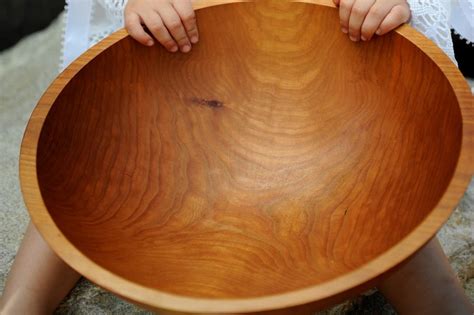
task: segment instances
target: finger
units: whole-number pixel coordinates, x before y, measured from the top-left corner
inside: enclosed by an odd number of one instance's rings
[[[189,39],[193,44],[197,43],[199,39],[198,30],[197,26],[195,13],[191,3],[192,2],[188,1],[180,0],[173,2],[173,6],[178,14],[180,18],[183,23]]]
[[[382,22],[391,10],[391,7],[380,2],[376,2],[370,9],[365,19],[361,28],[361,38],[364,40],[370,40]]]
[[[340,0],[339,7],[339,13],[341,28],[341,29],[346,35],[348,32],[349,22],[350,12],[351,14],[352,7],[355,1],[353,0]]]
[[[175,52],[178,50],[178,46],[169,33],[163,22],[160,17],[156,12],[150,10],[142,17],[146,26],[153,35],[165,48],[171,52]]]
[[[125,16],[125,26],[127,30],[131,37],[138,41],[140,43],[144,45],[151,46],[155,43],[154,42],[151,36],[146,33],[141,24],[141,21],[139,16],[135,13],[127,13]]]
[[[177,43],[180,48],[181,52],[189,52],[191,48],[191,44],[187,36],[185,29],[179,16],[173,7],[171,5],[165,6],[160,9],[159,13],[163,21],[169,32]]]
[[[382,22],[376,32],[377,35],[383,35],[396,28],[402,24],[408,21],[410,17],[410,12],[409,8],[401,4],[393,7],[389,13]]]
[[[339,6],[340,0],[333,0],[333,3],[337,6]]]
[[[349,19],[349,36],[352,41],[359,41],[360,39],[361,28],[364,21],[370,9],[376,1],[374,0],[359,0],[354,3],[351,11]]]

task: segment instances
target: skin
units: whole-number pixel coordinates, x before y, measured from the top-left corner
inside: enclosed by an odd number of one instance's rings
[[[190,0],[129,0],[125,8],[124,16],[126,28],[131,36],[139,42],[148,46],[152,46],[155,40],[171,52],[175,52],[179,51],[186,53],[191,50],[192,44],[196,44],[199,40],[199,37],[195,14]],[[151,35],[146,32],[144,26],[150,31]]]
[[[360,40],[367,41],[373,38],[374,34],[383,35],[403,24],[409,21],[411,15],[409,6],[406,0],[332,0],[339,9],[339,13],[341,28],[342,32],[348,35],[352,41],[358,41]]]
[[[193,45],[199,41],[199,37],[195,14],[190,0],[129,0],[124,12],[126,29],[133,38],[144,45],[151,46],[157,41],[171,52],[181,51],[186,53],[190,51]],[[339,9],[340,22],[342,32],[346,33],[352,41],[369,41],[375,34],[383,35],[396,28],[410,19],[410,9],[406,0],[332,0]],[[150,34],[146,33],[145,28],[149,30]]]
[[[78,273],[62,261],[50,248],[38,232],[34,225],[30,222],[14,262],[10,270],[2,297],[0,299],[0,314],[3,315],[29,314],[33,315],[52,314],[61,301],[74,286],[81,276]]]
[[[470,315],[474,314],[474,306],[466,295],[458,279],[455,275],[445,254],[437,238],[434,238],[421,250],[416,253],[409,261],[401,266],[394,272],[382,281],[378,287],[378,289],[387,299],[399,314],[405,314],[428,315],[434,314],[453,315]]]
[[[474,309],[440,246],[438,240],[434,238],[394,272],[380,283],[378,288],[401,315],[429,315],[433,314],[454,315],[473,315]],[[66,264],[53,252],[42,238],[34,226],[30,223],[13,265],[8,276],[3,295],[0,299],[0,315],[13,315],[22,314],[41,315],[52,314],[54,310],[74,286],[80,275]]]

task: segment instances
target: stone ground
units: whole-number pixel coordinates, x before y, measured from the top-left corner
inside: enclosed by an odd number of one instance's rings
[[[10,49],[0,53],[0,219],[0,291],[3,291],[6,277],[14,258],[28,221],[28,215],[24,205],[19,187],[18,174],[18,162],[19,150],[23,132],[31,112],[40,96],[58,73],[62,20],[59,18],[43,31],[31,35]],[[474,303],[474,180],[467,191],[459,206],[438,235],[441,242],[468,295]],[[77,286],[57,310],[55,314],[151,314],[151,313],[132,305],[82,279]],[[396,314],[379,293],[371,292],[320,314]]]

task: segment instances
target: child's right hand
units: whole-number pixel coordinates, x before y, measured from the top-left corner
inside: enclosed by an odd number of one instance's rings
[[[406,0],[332,0],[339,8],[340,23],[342,31],[347,34],[352,41],[357,41],[361,40],[366,41],[371,39],[374,34],[383,35],[396,28],[410,19],[410,8]]]
[[[153,38],[143,29],[144,24],[152,34],[155,39],[171,52],[175,52],[179,50],[183,52],[190,52],[192,44],[198,43],[198,30],[197,28],[195,14],[190,0],[129,0],[125,8],[124,16],[126,28],[130,35],[139,42],[150,47],[154,44]]]

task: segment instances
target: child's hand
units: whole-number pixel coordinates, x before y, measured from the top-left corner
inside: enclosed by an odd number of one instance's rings
[[[183,52],[189,52],[191,49],[191,45],[198,42],[198,33],[194,11],[192,7],[191,0],[129,0],[125,10],[125,26],[130,35],[139,42],[148,46],[152,46],[154,42],[153,38],[144,31],[143,23],[157,40],[168,50],[174,53],[179,49]]]
[[[336,5],[339,9],[341,28],[344,33],[349,34],[351,41],[359,41],[361,38],[363,41],[370,40],[373,36],[375,32],[378,35],[382,35],[394,29],[409,20],[411,15],[409,6],[406,0],[333,0]]]

